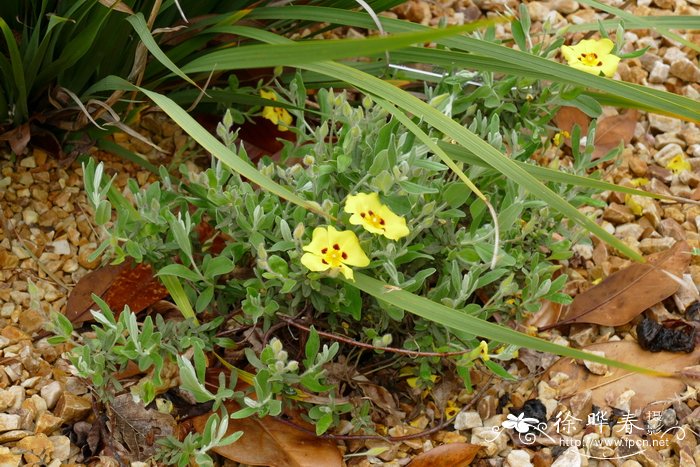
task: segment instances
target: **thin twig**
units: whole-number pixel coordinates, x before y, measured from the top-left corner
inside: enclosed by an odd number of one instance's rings
[[[459,356],[471,352],[471,349],[451,352],[434,352],[416,351],[390,347],[376,346],[358,341],[345,337],[322,331],[316,330],[319,335],[351,345],[368,349],[388,352],[393,353],[401,354],[413,357],[440,357]],[[278,314],[278,318],[290,325],[306,331],[311,332],[310,328],[293,320],[294,319]]]

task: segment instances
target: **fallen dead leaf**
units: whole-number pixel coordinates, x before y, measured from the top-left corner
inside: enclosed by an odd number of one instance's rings
[[[550,300],[542,300],[540,309],[534,314],[529,317],[526,322],[526,326],[533,326],[539,328],[544,328],[553,325],[558,321],[562,311],[562,304],[549,301]]]
[[[620,145],[621,141],[625,144],[629,143],[634,135],[637,119],[637,109],[632,109],[623,114],[606,117],[599,120],[596,130],[595,145],[594,151],[592,155],[592,160],[595,160],[605,155],[610,151]]]
[[[470,465],[476,455],[482,448],[483,446],[465,443],[451,443],[436,447],[415,457],[408,465],[408,467],[464,467]]]
[[[261,419],[254,415],[247,418],[229,421],[227,436],[237,431],[243,431],[244,435],[230,445],[217,447],[212,450],[218,454],[233,461],[250,465],[276,467],[339,467],[343,465],[342,457],[335,443],[329,440],[324,440],[279,421],[269,417]],[[197,432],[202,433],[211,412],[189,420]],[[226,407],[229,413],[239,410],[238,405],[233,402],[226,402]],[[304,427],[313,430],[312,425],[308,425]],[[301,422],[295,419],[296,425]]]
[[[629,389],[636,393],[630,402],[630,412],[641,409],[645,412],[651,410],[662,410],[671,404],[674,397],[685,390],[686,384],[682,378],[682,370],[697,363],[700,356],[700,346],[691,353],[651,352],[643,350],[635,341],[619,341],[593,344],[582,349],[588,351],[603,351],[606,358],[671,373],[677,372],[677,377],[661,377],[629,372],[630,371],[617,368],[609,367],[606,375],[596,375],[587,370],[581,361],[575,361],[570,358],[560,358],[544,374],[542,380],[547,382],[558,373],[566,373],[570,378],[559,384],[559,399],[567,398],[586,390],[592,390],[593,404],[602,407],[611,407],[622,393]]]
[[[176,422],[172,416],[153,409],[146,409],[142,403],[135,402],[131,394],[123,394],[114,398],[113,402],[108,407],[109,426],[112,437],[111,443],[119,443],[131,461],[143,461],[153,456],[156,452],[158,447],[156,441],[176,433]]]
[[[540,330],[573,323],[590,323],[608,326],[619,326],[627,323],[648,308],[674,294],[680,286],[679,279],[687,269],[691,258],[688,242],[682,241],[676,243],[671,249],[648,256],[646,263],[635,263],[613,274],[597,285],[576,296],[572,304],[565,308],[558,323],[541,327]]]
[[[571,134],[574,125],[577,124],[581,127],[581,134],[586,135],[588,131],[588,128],[591,118],[587,116],[584,112],[575,107],[561,107],[557,113],[553,118],[553,121],[559,130]],[[564,141],[567,146],[571,146],[571,138],[565,138]]]
[[[594,151],[592,155],[593,160],[600,158],[619,145],[621,141],[625,144],[629,143],[633,137],[637,119],[637,113],[636,109],[632,109],[623,114],[601,118],[597,123]],[[585,136],[588,132],[589,125],[591,118],[577,108],[573,107],[561,107],[553,119],[553,121],[559,130],[571,134],[574,125],[577,124],[581,129],[581,135]],[[571,138],[565,138],[564,143],[571,148]]]
[[[153,274],[151,266],[144,263],[137,264],[134,268],[129,261],[117,266],[108,265],[91,272],[82,277],[69,295],[64,313],[74,325],[87,321],[92,320],[91,309],[97,309],[96,305],[92,299],[92,294],[99,296],[107,303],[117,317],[125,305],[129,306],[132,312],[137,313],[168,295],[167,290]]]

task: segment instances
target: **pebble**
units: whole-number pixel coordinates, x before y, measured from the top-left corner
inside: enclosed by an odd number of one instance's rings
[[[654,65],[649,72],[648,81],[652,83],[664,83],[668,78],[670,70],[670,65],[664,64],[661,60],[654,62]]]
[[[0,413],[0,432],[10,431],[12,430],[16,430],[20,428],[20,415],[14,414]]]
[[[676,60],[671,63],[670,69],[670,73],[675,76],[685,81],[690,82],[700,82],[700,68],[696,65],[686,58],[681,58],[683,59]]]
[[[455,430],[464,430],[471,429],[476,427],[480,427],[483,425],[482,420],[478,412],[474,411],[469,411],[467,412],[461,412],[455,417],[454,426]]]
[[[528,13],[532,21],[537,21],[544,22],[551,9],[549,4],[544,2],[536,1],[532,1],[525,4],[527,5]]]
[[[663,115],[649,114],[648,118],[651,129],[653,129],[662,132],[667,132],[676,133],[681,130],[681,121],[675,118],[664,116]]]
[[[664,237],[671,237],[677,241],[681,241],[686,239],[686,233],[684,228],[680,224],[677,220],[670,218],[666,218],[661,221],[657,227],[658,232]]]
[[[675,244],[676,240],[667,236],[662,238],[646,238],[641,241],[639,247],[643,254],[651,254],[660,252],[666,250]]]
[[[20,161],[20,167],[29,168],[33,168],[37,167],[35,159],[32,155],[28,157],[24,158]]]
[[[666,167],[671,160],[675,157],[679,155],[684,155],[684,150],[680,145],[673,143],[675,144],[669,144],[665,146],[653,155],[655,161],[662,167]]]
[[[637,157],[633,157],[629,159],[628,164],[631,171],[635,176],[639,177],[643,177],[647,174],[648,166],[646,162]]]
[[[66,239],[59,239],[61,240],[56,240],[48,244],[53,247],[54,254],[62,255],[71,255],[71,250],[70,245]]]
[[[611,203],[605,210],[603,214],[603,219],[607,220],[614,224],[623,224],[631,222],[635,219],[635,217],[630,208],[625,205],[621,205],[616,203]]]
[[[581,455],[578,450],[575,446],[571,446],[558,457],[551,465],[551,467],[582,467]]]
[[[480,445],[484,447],[483,452],[486,456],[495,456],[501,451],[507,448],[508,437],[506,436],[505,431],[496,432],[490,427],[474,427],[472,431],[470,443]]]
[[[552,0],[551,6],[557,11],[565,15],[573,13],[577,11],[580,7],[579,3],[574,0]]]
[[[46,401],[46,404],[49,409],[53,409],[63,392],[63,388],[60,382],[56,381],[52,381],[52,382],[46,385],[41,388],[40,393],[41,397]]]
[[[608,366],[604,364],[595,362],[588,361],[584,360],[584,364],[587,369],[592,373],[598,375],[605,375],[608,370]],[[585,351],[598,356],[605,357],[605,353],[601,351]]]
[[[534,467],[530,460],[530,456],[528,452],[524,450],[512,450],[506,458],[505,463],[505,467]]]

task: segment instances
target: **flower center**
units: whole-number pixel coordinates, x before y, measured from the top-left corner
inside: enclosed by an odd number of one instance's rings
[[[374,227],[378,229],[384,230],[385,220],[379,216],[371,210],[366,211],[368,212],[361,212],[360,215],[365,221]]]
[[[598,54],[594,52],[588,53],[581,53],[579,57],[580,62],[587,66],[601,66],[603,62],[598,59]]]
[[[323,264],[327,264],[333,267],[339,267],[348,256],[347,253],[341,250],[339,244],[336,243],[332,245],[332,248],[324,248],[321,250],[322,256],[322,260]]]

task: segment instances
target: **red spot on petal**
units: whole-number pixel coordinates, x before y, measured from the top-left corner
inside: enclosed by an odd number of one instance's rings
[[[328,249],[329,248],[323,248],[321,251],[322,254],[326,254]]]
[[[342,257],[345,261],[347,259],[348,255],[344,252],[342,252]]]
[[[339,243],[338,245],[337,243],[333,245],[333,248],[336,250],[340,250],[340,248]]]

